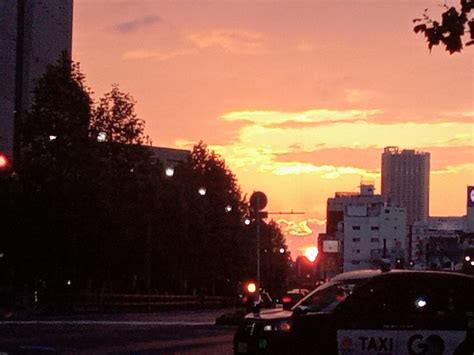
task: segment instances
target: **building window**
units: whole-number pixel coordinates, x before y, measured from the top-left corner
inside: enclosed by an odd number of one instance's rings
[[[379,227],[377,226],[371,226],[371,230],[379,230]]]
[[[360,261],[358,260],[352,260],[352,264],[355,265],[359,265],[360,263]]]
[[[353,238],[352,241],[355,242],[360,242],[360,238]]]
[[[396,231],[398,229],[396,225],[394,228]]]
[[[370,242],[378,243],[379,242],[379,238],[372,238],[371,237]]]
[[[355,230],[360,230],[360,226],[352,226],[352,229]]]
[[[384,212],[386,213],[390,213],[390,210],[389,209],[385,209]]]

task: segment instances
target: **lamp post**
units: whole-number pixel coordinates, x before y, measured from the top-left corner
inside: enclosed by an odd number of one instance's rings
[[[250,203],[251,215],[255,215],[256,229],[256,244],[257,248],[256,252],[257,260],[257,288],[255,294],[255,303],[256,301],[255,313],[258,313],[260,299],[261,277],[261,271],[260,248],[260,220],[268,217],[268,214],[304,214],[304,212],[271,212],[263,211],[267,204],[268,200],[265,194],[260,191],[256,191],[251,195],[250,199]],[[250,220],[246,218],[245,223],[246,225],[250,224]]]
[[[261,277],[260,254],[260,218],[266,216],[266,212],[262,211],[266,206],[268,201],[266,195],[260,191],[256,191],[251,195],[250,200],[250,206],[253,213],[255,213],[256,221],[256,232],[257,256],[257,289],[255,293],[255,300],[257,306],[260,302],[260,297]]]

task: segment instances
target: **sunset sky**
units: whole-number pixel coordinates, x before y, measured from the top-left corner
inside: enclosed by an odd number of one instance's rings
[[[239,181],[244,193],[250,194],[255,190],[265,191],[269,200],[268,211],[304,211],[305,215],[272,217],[280,219],[293,255],[301,254],[300,248],[314,244],[318,233],[324,231],[326,200],[337,191],[357,191],[361,179],[373,181],[379,194],[381,154],[385,145],[431,152],[430,216],[461,216],[466,212],[466,186],[474,184],[474,47],[453,55],[436,46],[430,54],[423,36],[414,34],[412,19],[421,16],[425,7],[436,18],[442,10],[441,1],[391,0],[255,1],[245,0],[184,1],[136,0],[76,0],[74,10],[73,59],[79,62],[97,98],[110,89],[112,83],[119,83],[122,90],[131,93],[138,102],[136,109],[154,145],[189,149],[201,139],[222,156]],[[460,2],[449,0],[447,5],[456,5]]]

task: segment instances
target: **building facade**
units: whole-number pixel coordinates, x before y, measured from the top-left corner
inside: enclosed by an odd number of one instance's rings
[[[463,230],[467,233],[474,233],[474,186],[467,186],[467,212],[465,224],[465,230]]]
[[[466,215],[459,217],[429,217],[426,222],[417,222],[411,227],[410,250],[410,254],[413,267],[424,269],[424,268],[437,269],[454,269],[462,262],[461,258],[466,249],[473,248],[474,244],[474,186],[467,186],[467,198]]]
[[[191,155],[191,152],[188,150],[172,148],[160,147],[151,147],[152,155],[152,159],[157,160],[162,164],[165,169],[170,168],[174,169],[178,164],[186,162]]]
[[[406,259],[406,210],[400,207],[388,206],[380,203],[376,204],[363,204],[350,205],[346,206],[344,216],[344,222],[338,238],[342,240],[343,264],[343,270],[348,271],[378,267],[382,258],[390,260],[392,267],[403,267]]]
[[[426,221],[429,215],[429,188],[430,166],[430,154],[426,152],[418,152],[414,150],[405,150],[399,151],[398,147],[386,147],[382,155],[382,180],[381,182],[382,194],[387,202],[392,205],[397,205],[401,207],[405,207],[407,211],[407,224],[412,226],[414,222],[422,221]]]
[[[30,108],[33,100],[33,91],[36,81],[44,72],[47,65],[55,63],[64,51],[71,56],[72,42],[73,0],[5,0],[0,2],[0,143],[0,152],[4,152],[12,159],[14,155],[15,145],[15,129],[21,121],[21,115]]]
[[[390,259],[393,267],[404,265],[406,258],[407,243],[406,210],[402,207],[387,205],[382,195],[374,194],[374,186],[370,184],[361,184],[360,193],[351,193],[337,192],[333,198],[329,198],[327,202],[327,227],[326,234],[321,234],[318,241],[322,254],[321,270],[326,277],[345,271],[378,267],[382,258]]]
[[[414,268],[421,269],[448,269],[452,270],[459,261],[462,254],[462,238],[465,221],[465,217],[429,217],[426,222],[416,222],[411,229],[411,246],[410,251],[412,264]]]

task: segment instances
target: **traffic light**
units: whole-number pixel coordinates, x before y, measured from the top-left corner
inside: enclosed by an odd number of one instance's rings
[[[246,283],[245,287],[245,291],[250,294],[254,294],[257,288],[256,283],[252,281],[251,281],[247,283]]]
[[[3,153],[0,153],[0,171],[4,171],[8,170],[10,166],[10,162],[7,155]]]
[[[11,164],[9,159],[7,155],[4,153],[0,152],[0,178],[5,177],[7,177],[9,173],[11,168]]]

